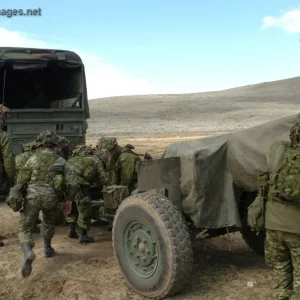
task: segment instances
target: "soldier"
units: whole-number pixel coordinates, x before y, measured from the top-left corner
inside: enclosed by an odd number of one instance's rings
[[[275,283],[275,288],[274,293],[277,299],[300,299],[300,202],[300,177],[299,173],[300,161],[300,124],[298,123],[291,128],[290,135],[290,143],[285,147],[281,156],[281,161],[276,164],[276,169],[270,167],[271,164],[269,155],[269,169],[268,176],[269,180],[265,216],[266,240],[265,254],[266,262],[273,267]]]
[[[3,186],[7,180],[7,184],[9,188],[10,187],[14,185],[15,169],[15,157],[13,153],[13,148],[11,140],[7,132],[2,130],[0,130],[0,143],[1,151],[0,156],[1,154],[0,165],[0,186]],[[0,116],[0,124],[1,122],[2,118]]]
[[[115,166],[116,162],[118,158],[121,153],[122,148],[118,145],[117,140],[115,137],[104,137],[100,138],[96,146],[96,151],[98,150],[105,149],[109,152],[111,157],[110,162],[110,166],[108,166],[109,181],[111,185],[113,185],[117,183],[117,176]]]
[[[67,217],[67,221],[69,224],[69,229],[67,235],[70,238],[78,238],[79,243],[89,243],[94,242],[93,238],[87,235],[87,231],[89,230],[91,220],[92,212],[91,196],[90,191],[93,186],[101,187],[108,183],[108,178],[104,170],[104,166],[99,154],[94,155],[93,148],[83,145],[74,150],[72,157],[68,161],[68,165],[70,169],[74,170],[78,178],[78,181],[80,185],[80,189],[75,198],[76,205],[73,204],[70,212]],[[76,221],[81,230],[79,239],[76,230]]]
[[[29,158],[34,154],[38,147],[41,148],[41,143],[38,143],[34,141],[23,145],[23,152],[15,157],[16,167],[15,178],[15,182],[16,182],[19,170],[24,166]],[[35,229],[34,227],[34,232],[39,232],[39,228],[37,228],[41,225],[41,221],[38,217],[37,221]]]
[[[0,190],[1,194],[6,194],[7,192],[7,188],[11,188],[14,184],[15,170],[15,158],[13,152],[13,148],[11,140],[7,132],[0,129],[0,150],[1,148],[0,155]],[[0,116],[0,121],[2,127],[3,125],[3,120]],[[4,242],[0,241],[0,247],[4,246]]]
[[[130,193],[137,188],[137,177],[136,166],[137,162],[141,160],[138,154],[137,154],[133,151],[134,147],[133,145],[127,144],[121,151],[121,153],[117,160],[115,167],[116,167],[117,180],[117,184],[119,185],[128,186],[129,190]]]
[[[53,132],[52,132],[48,130],[41,132],[37,137],[35,142],[40,143],[46,137],[52,136],[53,137],[57,137],[59,140],[59,145],[60,151],[58,154],[64,158],[66,160],[67,160],[70,154],[70,144],[68,140],[64,137],[62,137]],[[58,225],[64,224],[66,220],[65,219],[65,215],[63,211],[63,204],[64,200],[65,200],[63,195],[61,195],[59,203],[57,207],[57,216],[55,224]],[[43,145],[40,145],[38,151],[43,150]]]
[[[43,219],[41,231],[44,241],[44,251],[45,257],[52,257],[55,251],[50,244],[55,232],[55,220],[57,211],[58,199],[61,195],[66,192],[68,196],[68,200],[73,201],[78,187],[75,174],[70,170],[66,164],[66,160],[61,157],[58,153],[60,152],[58,138],[50,135],[43,140],[44,149],[38,152],[28,159],[24,167],[20,169],[17,181],[18,185],[25,189],[25,194],[24,205],[20,212],[19,229],[19,237],[21,246],[24,253],[24,262],[21,271],[22,277],[28,277],[31,273],[32,269],[31,265],[35,258],[35,254],[32,249],[35,245],[32,232],[40,211],[43,213]]]

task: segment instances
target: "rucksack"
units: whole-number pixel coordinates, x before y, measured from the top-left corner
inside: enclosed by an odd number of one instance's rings
[[[269,186],[269,195],[272,195],[273,199],[285,204],[300,204],[300,147],[296,147],[292,148],[287,145],[284,150],[280,156],[278,163],[278,170],[274,169],[270,171]]]

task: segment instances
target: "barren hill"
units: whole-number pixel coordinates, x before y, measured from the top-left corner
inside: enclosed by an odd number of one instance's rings
[[[172,94],[114,97],[91,100],[90,105],[91,117],[89,122],[88,137],[93,138],[100,135],[114,135],[118,137],[148,136],[160,134],[188,134],[202,132],[230,131],[257,125],[267,121],[289,115],[299,111],[300,97],[300,77],[245,86],[221,91],[187,94]]]

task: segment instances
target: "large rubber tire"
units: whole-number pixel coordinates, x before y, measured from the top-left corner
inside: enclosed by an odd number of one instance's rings
[[[260,231],[257,235],[257,232],[255,231],[251,231],[251,228],[248,226],[244,226],[241,232],[242,234],[242,236],[247,245],[256,253],[262,256],[264,256],[265,237],[266,237],[265,233],[264,231]]]
[[[141,295],[151,298],[160,299],[176,294],[183,290],[185,286],[190,280],[193,264],[193,256],[191,238],[184,219],[181,213],[173,203],[167,198],[161,195],[153,193],[143,193],[131,196],[124,200],[119,207],[115,216],[113,226],[113,244],[115,256],[120,267],[122,273],[129,286]],[[152,262],[146,266],[140,267],[144,263],[136,257],[141,254],[146,260],[146,254],[152,255]],[[147,250],[143,250],[142,240]]]

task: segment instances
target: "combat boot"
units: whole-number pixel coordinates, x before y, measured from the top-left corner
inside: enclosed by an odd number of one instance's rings
[[[28,244],[24,244],[23,247],[24,256],[24,260],[21,271],[22,277],[27,278],[25,277],[29,277],[32,271],[32,262],[35,260],[36,256],[32,249],[32,247]]]
[[[78,237],[77,233],[75,229],[76,224],[74,223],[69,223],[69,227],[67,235],[70,238],[78,239]]]
[[[51,239],[44,239],[44,249],[45,257],[48,258],[53,256],[55,252],[56,251],[52,248],[51,243]]]
[[[84,228],[83,230],[82,228],[81,233],[78,240],[80,244],[86,243],[90,243],[94,242],[94,241],[93,237],[91,237],[87,235],[87,232]]]

